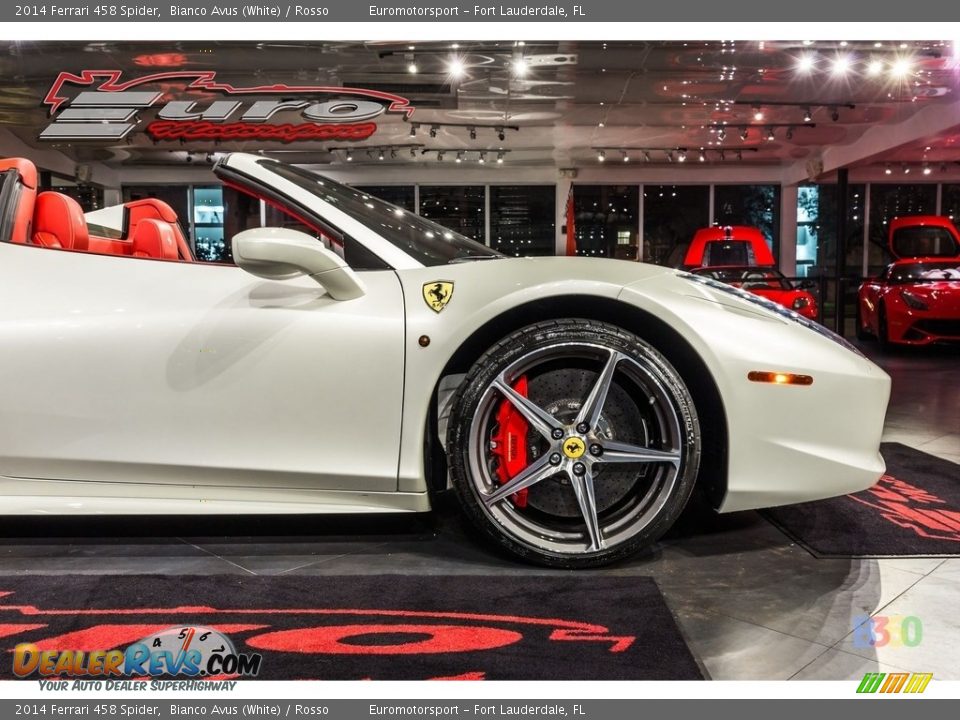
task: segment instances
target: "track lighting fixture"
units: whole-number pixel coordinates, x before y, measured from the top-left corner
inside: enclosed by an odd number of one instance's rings
[[[504,160],[504,153],[502,152],[498,152],[497,157],[497,163],[499,164],[503,164]]]
[[[891,175],[893,171],[892,172],[892,168],[888,162],[885,167],[885,175]]]
[[[770,127],[767,129],[766,140],[771,141],[775,140],[775,132],[773,128],[774,127]]]
[[[622,151],[622,161],[625,163],[629,163],[630,159],[629,155],[626,151]]]
[[[788,141],[793,139],[793,134],[794,132],[793,127],[788,127],[786,131],[785,136]]]
[[[839,109],[835,107],[831,109],[831,113],[830,118],[831,116],[832,121],[836,122],[839,121],[840,116]]]
[[[744,128],[740,134],[740,136],[741,140],[745,141],[747,140],[749,136],[749,132],[748,128]]]
[[[504,128],[500,127],[499,126],[496,130],[498,138],[501,142],[505,140],[505,135]]]
[[[469,130],[469,136],[471,140],[476,140],[477,138],[476,128],[474,127],[470,127]]]
[[[462,163],[464,157],[464,153],[462,151],[458,152],[455,158],[455,162],[458,163]]]
[[[598,162],[604,162],[606,157],[605,155],[605,151],[601,150],[598,153],[597,158]]]
[[[383,161],[385,158],[385,156],[383,151],[381,148],[378,153],[378,160]]]
[[[485,152],[481,152],[479,153],[478,162],[480,164],[485,164],[486,162],[486,154]]]
[[[429,136],[432,138],[436,138],[439,127],[438,125],[431,125],[430,131],[429,132]]]
[[[416,124],[412,124],[410,128],[410,132],[409,133],[410,137],[415,137],[417,133],[417,130],[420,126]]]
[[[347,150],[346,153],[346,161],[348,162],[352,162],[353,160],[352,150]]]
[[[812,121],[812,113],[811,108],[807,107],[808,108],[804,108],[803,117],[803,122],[808,123]]]
[[[701,149],[699,153],[699,161],[702,163],[706,161],[706,155],[703,149]]]
[[[758,122],[762,122],[765,117],[762,108],[758,106],[753,106],[753,119]]]
[[[682,149],[678,151],[677,158],[678,162],[681,163],[685,162],[687,158],[686,151]]]

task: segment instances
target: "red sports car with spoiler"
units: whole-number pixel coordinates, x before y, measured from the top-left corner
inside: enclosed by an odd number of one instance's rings
[[[811,293],[797,287],[775,268],[775,260],[760,229],[744,226],[717,227],[698,229],[684,259],[683,268],[693,272],[743,289],[777,303],[813,320],[817,319],[818,311],[816,299]]]
[[[890,250],[895,259],[879,276],[866,281],[859,287],[856,326],[858,338],[876,337],[881,344],[924,345],[943,342],[960,342],[960,234],[949,218],[934,216],[900,217],[891,222],[889,237]]]

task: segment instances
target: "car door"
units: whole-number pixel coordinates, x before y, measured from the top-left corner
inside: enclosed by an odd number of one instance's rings
[[[367,291],[363,298],[335,301],[316,282],[303,278],[282,282],[257,279],[235,266],[196,264],[48,249],[26,244],[0,243],[0,474],[11,477],[192,486],[229,486],[376,491],[396,491],[403,379],[403,298],[399,281],[392,269],[358,273]]]

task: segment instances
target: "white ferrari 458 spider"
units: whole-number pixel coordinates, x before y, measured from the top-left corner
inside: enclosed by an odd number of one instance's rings
[[[889,377],[842,338],[781,306],[709,279],[636,262],[578,258],[507,258],[426,219],[302,169],[258,156],[231,153],[216,163],[215,175],[259,210],[250,217],[282,217],[270,227],[249,228],[232,237],[233,264],[196,262],[175,214],[167,204],[147,199],[87,215],[66,195],[37,191],[37,169],[25,159],[0,161],[0,495],[3,514],[324,513],[427,511],[433,494],[452,486],[468,519],[495,543],[516,556],[552,566],[581,567],[612,561],[649,546],[671,526],[695,491],[723,512],[806,501],[857,491],[872,485],[885,469],[878,449],[890,385]]]

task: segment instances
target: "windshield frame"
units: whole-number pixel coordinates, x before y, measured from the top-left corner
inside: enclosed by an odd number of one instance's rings
[[[232,153],[219,160],[213,171],[222,179],[242,184],[259,196],[267,195],[290,205],[297,215],[309,214],[310,218],[354,240],[383,261],[388,268],[399,269],[446,265],[453,261],[504,258],[501,253],[422,217],[319,174],[274,159],[240,153]],[[438,243],[425,250],[422,246],[428,239],[417,236],[419,232],[433,232]],[[402,224],[408,232],[412,226],[416,232],[398,240],[394,224]]]

